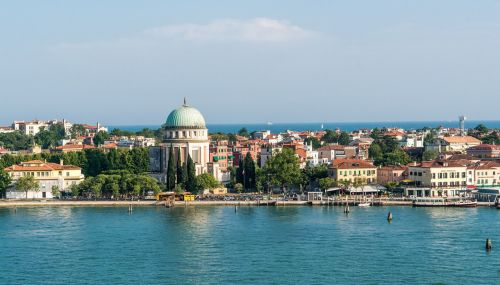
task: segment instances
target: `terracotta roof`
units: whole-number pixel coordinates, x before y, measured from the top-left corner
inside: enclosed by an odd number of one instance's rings
[[[345,150],[346,146],[348,148],[353,148],[352,146],[336,145],[328,145],[318,148],[318,151],[323,151],[340,150]]]
[[[392,130],[394,131],[387,132],[383,135],[386,136],[396,137],[399,136],[403,136],[406,134],[404,133],[396,130]]]
[[[408,167],[407,166],[395,165],[390,165],[381,167],[380,166],[380,170],[396,171],[400,170],[398,171],[403,171],[407,170]]]
[[[299,148],[297,149],[295,149],[295,154],[297,154],[301,159],[305,159],[307,157],[306,152],[306,150]]]
[[[87,145],[81,144],[83,145],[77,144],[67,144],[63,146],[60,146],[56,147],[56,150],[64,150],[81,149],[94,149],[95,147],[91,145]]]
[[[469,161],[457,160],[434,160],[432,161],[423,161],[419,163],[414,163],[407,165],[410,167],[432,168],[456,167],[464,167],[468,164],[464,164],[464,162],[468,162],[471,163]]]
[[[482,144],[468,148],[468,150],[484,150],[489,151],[496,150],[500,150],[500,145]]]
[[[81,168],[77,166],[71,165],[62,165],[55,163],[48,163],[38,160],[32,160],[34,161],[23,162],[18,165],[13,165],[4,169],[6,172],[17,171],[49,171],[70,170],[80,170]]]
[[[376,168],[373,164],[369,162],[364,160],[354,159],[335,159],[332,164],[331,166],[332,168],[343,169],[357,169],[372,168]]]
[[[449,143],[481,143],[481,141],[471,136],[455,136],[453,137],[444,137],[443,140]]]
[[[469,167],[469,169],[488,170],[486,169],[496,168],[500,168],[500,163],[499,163],[495,161],[489,161],[485,162],[480,162],[478,165]]]
[[[117,144],[115,143],[109,143],[111,144],[106,144],[101,146],[101,148],[110,149],[117,148]]]
[[[86,129],[97,129],[97,126],[87,125],[89,124],[83,124],[82,127]]]

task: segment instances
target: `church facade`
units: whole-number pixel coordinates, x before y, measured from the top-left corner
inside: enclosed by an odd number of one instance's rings
[[[195,164],[196,176],[205,173],[211,173],[217,180],[220,171],[217,163],[210,162],[209,151],[210,142],[204,117],[197,109],[189,106],[188,106],[184,100],[184,104],[170,113],[163,127],[164,135],[164,139],[162,143],[155,147],[151,147],[149,155],[150,159],[150,172],[160,181],[165,182],[166,178],[167,168],[169,159],[175,159],[176,163],[179,156],[182,163],[186,162],[189,155]],[[172,146],[174,157],[169,158],[169,151]]]

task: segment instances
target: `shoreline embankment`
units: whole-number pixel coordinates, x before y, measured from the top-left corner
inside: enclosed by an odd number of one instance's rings
[[[0,203],[0,208],[17,207],[55,207],[64,206],[87,207],[95,207],[99,206],[106,207],[155,206],[165,207],[165,201],[148,200],[128,201],[124,200],[112,201],[70,200],[2,200]],[[268,202],[264,201],[180,201],[176,201],[174,206],[182,207],[193,206],[266,206]],[[315,201],[311,202],[303,201],[277,201],[275,206],[342,206],[343,204],[335,203],[337,204],[330,203],[326,201]],[[412,201],[392,201],[388,200],[372,205],[375,206],[412,206]],[[478,202],[477,206],[486,207],[490,207],[494,206],[494,203],[490,202]],[[349,205],[356,205],[353,201],[349,201]]]

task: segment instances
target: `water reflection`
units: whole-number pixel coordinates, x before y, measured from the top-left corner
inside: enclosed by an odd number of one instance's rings
[[[40,284],[47,280],[55,284],[180,284],[252,284],[256,283],[287,284],[360,284],[443,283],[450,284],[497,283],[500,260],[494,245],[500,233],[500,211],[485,208],[469,209],[426,209],[406,207],[375,207],[365,208],[351,207],[350,215],[344,215],[342,207],[239,207],[235,213],[234,207],[179,207],[171,209],[162,208],[136,207],[130,215],[124,207],[78,208],[19,208],[16,214],[10,209],[0,209],[0,235],[2,239],[0,250],[0,263],[7,274],[0,274],[0,284]],[[492,237],[494,249],[488,255],[484,249],[485,237]],[[393,212],[393,222],[388,224],[386,218],[389,211]],[[482,270],[459,270],[465,266]]]

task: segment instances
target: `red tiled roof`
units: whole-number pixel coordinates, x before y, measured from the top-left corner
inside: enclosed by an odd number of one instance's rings
[[[323,151],[340,150],[345,150],[346,147],[351,148],[352,148],[352,146],[336,145],[328,145],[318,148],[318,151]]]
[[[500,150],[500,145],[482,144],[468,148],[468,150],[482,150],[489,151],[496,150]]]
[[[394,131],[387,132],[383,135],[388,136],[395,137],[399,136],[403,136],[406,134],[404,133],[399,131],[393,130]]]
[[[335,159],[332,164],[331,167],[339,169],[351,169],[376,168],[373,164],[369,162],[364,160],[354,159]]]
[[[434,160],[430,161],[423,161],[419,163],[415,163],[407,165],[410,167],[433,168],[454,167],[464,167],[470,163],[470,161],[466,160]]]
[[[63,146],[60,146],[56,147],[56,150],[65,150],[82,149],[94,149],[95,147],[91,145],[87,145],[73,144],[67,144]]]
[[[34,160],[32,161],[22,162],[18,165],[13,165],[4,169],[6,172],[17,171],[38,171],[69,170],[80,170],[81,168],[77,166],[71,165],[62,165],[55,163],[47,163],[40,160]]]
[[[444,137],[443,140],[449,143],[481,143],[481,141],[476,138],[469,136],[456,136],[452,137]]]
[[[499,163],[495,161],[489,161],[485,162],[482,162],[475,166],[469,168],[484,170],[485,170],[493,168],[500,168],[500,163]]]
[[[381,170],[396,171],[403,171],[407,170],[408,167],[407,166],[395,165],[388,165],[390,166],[386,166],[380,167]]]

